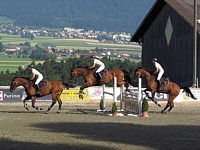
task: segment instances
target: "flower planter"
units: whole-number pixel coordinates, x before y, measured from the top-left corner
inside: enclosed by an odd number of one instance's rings
[[[144,111],[146,112],[142,112],[142,117],[148,117],[148,111]]]
[[[146,98],[144,98],[142,104],[142,117],[148,117],[148,111],[149,107],[148,102]]]
[[[113,117],[117,116],[117,112],[113,112],[112,115]]]

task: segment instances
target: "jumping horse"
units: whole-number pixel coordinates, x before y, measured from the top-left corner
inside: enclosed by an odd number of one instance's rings
[[[27,97],[23,100],[24,106],[27,110],[29,110],[27,106],[26,101],[31,99],[32,103],[32,107],[36,109],[37,110],[42,110],[42,109],[36,106],[35,107],[35,102],[37,97],[42,97],[46,95],[51,94],[52,96],[52,104],[48,108],[47,112],[51,110],[51,109],[57,101],[59,105],[58,114],[61,110],[62,102],[60,98],[60,96],[64,88],[63,85],[67,85],[62,83],[56,80],[50,81],[44,81],[44,80],[39,83],[40,90],[40,94],[36,94],[36,90],[34,85],[34,81],[30,80],[30,78],[20,77],[14,77],[12,80],[10,87],[10,91],[13,92],[17,87],[22,86],[23,86],[27,95]]]
[[[170,81],[167,83],[168,84],[164,86],[163,85],[161,90],[158,90],[157,86],[156,77],[152,72],[146,69],[140,67],[136,69],[135,68],[134,76],[137,78],[144,77],[146,79],[147,83],[147,87],[144,91],[147,97],[151,99],[154,103],[160,107],[162,106],[158,103],[158,102],[154,100],[155,95],[156,91],[158,93],[165,93],[169,95],[169,97],[167,103],[165,107],[161,112],[162,113],[166,112],[167,108],[169,113],[174,106],[174,102],[173,102],[175,98],[179,95],[180,89],[183,89],[191,98],[195,99],[195,98],[191,91],[188,87],[181,87],[181,88],[175,83]],[[152,95],[152,97],[151,98],[147,92],[148,91],[150,91]],[[169,110],[168,108],[169,106]]]
[[[127,91],[128,89],[129,84],[133,85],[133,83],[130,76],[128,71],[120,69],[114,69],[104,70],[102,74],[102,79],[100,82],[96,77],[95,68],[91,69],[87,66],[85,67],[76,67],[71,69],[70,80],[72,84],[76,78],[80,76],[83,76],[85,83],[84,85],[80,87],[79,94],[79,98],[82,99],[83,99],[83,90],[88,87],[93,86],[97,86],[105,84],[112,82],[114,77],[118,78],[117,79],[117,85],[120,86],[124,84],[126,88]]]

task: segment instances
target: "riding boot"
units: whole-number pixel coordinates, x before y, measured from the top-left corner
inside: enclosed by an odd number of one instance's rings
[[[102,74],[101,76],[100,72],[96,73],[98,74],[100,78],[102,78]]]
[[[100,76],[100,81],[104,81],[103,80],[102,76],[100,72],[98,72],[99,78]]]
[[[157,80],[157,84],[158,88],[157,86],[158,91],[161,91],[162,90],[161,81],[159,80]]]
[[[40,95],[38,94],[40,94],[40,89],[38,84],[36,84],[36,94]]]

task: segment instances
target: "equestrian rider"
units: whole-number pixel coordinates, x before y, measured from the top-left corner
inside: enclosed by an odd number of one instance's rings
[[[91,56],[91,58],[93,61],[93,65],[90,67],[91,69],[95,67],[96,66],[98,66],[98,70],[97,68],[96,73],[101,79],[102,77],[100,73],[100,72],[105,69],[105,67],[104,63],[95,57],[93,56]]]
[[[39,85],[37,85],[41,82],[39,81],[42,81],[43,77],[43,75],[37,70],[32,66],[34,65],[29,65],[28,67],[31,71],[32,72],[32,76],[30,80],[33,80],[37,75],[37,79],[35,83],[36,87],[36,94],[40,94]]]
[[[152,61],[156,69],[157,70],[153,73],[156,74],[158,73],[157,80],[159,84],[158,86],[160,87],[157,89],[161,90],[161,81],[160,80],[164,73],[164,69],[163,68],[158,62],[157,58],[153,58],[153,60]]]

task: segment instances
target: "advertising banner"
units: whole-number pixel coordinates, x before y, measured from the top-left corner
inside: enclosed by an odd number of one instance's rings
[[[61,95],[61,100],[74,102],[75,101],[89,101],[90,99],[88,91],[88,89],[84,89],[83,92],[83,99],[79,99],[79,89],[73,89],[69,90],[63,90],[63,91]]]

